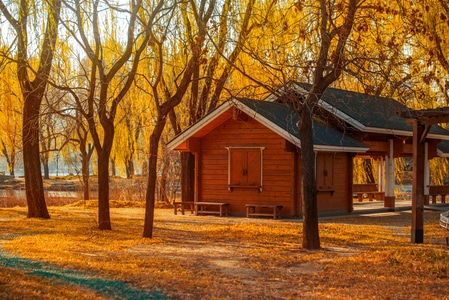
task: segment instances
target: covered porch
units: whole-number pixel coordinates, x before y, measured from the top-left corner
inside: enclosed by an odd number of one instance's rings
[[[397,209],[397,204],[396,200],[411,200],[412,194],[412,170],[413,144],[413,136],[391,136],[383,141],[364,140],[362,141],[371,148],[365,153],[354,156],[354,160],[361,160],[366,159],[371,161],[374,175],[374,182],[360,182],[360,177],[354,174],[353,195],[354,204],[358,202],[371,201],[379,201],[383,202],[384,207],[393,211]],[[447,157],[449,154],[449,143],[436,138],[428,138],[424,144],[424,167],[422,172],[424,183],[424,205],[449,202],[449,185],[435,185],[431,183],[430,163],[433,158],[440,157]],[[396,180],[396,167],[395,160],[401,158],[410,158],[409,175],[410,175],[404,186]],[[364,191],[366,191],[362,198],[361,196]],[[354,162],[354,166],[358,165]]]

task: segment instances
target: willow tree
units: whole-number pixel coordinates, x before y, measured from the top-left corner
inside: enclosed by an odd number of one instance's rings
[[[449,42],[447,38],[447,34],[449,30],[449,1],[445,0],[439,0],[435,1],[418,1],[409,3],[407,2],[397,1],[401,9],[401,13],[406,31],[413,35],[409,42],[411,46],[410,49],[410,69],[411,76],[417,80],[413,86],[414,96],[413,107],[416,109],[426,109],[449,105]],[[435,158],[430,161],[431,184],[445,184],[449,175],[449,163],[447,159],[443,158]],[[448,124],[440,124],[444,127]]]
[[[70,18],[65,21],[66,28],[78,43],[89,62],[89,68],[85,68],[83,76],[87,79],[88,85],[82,88],[87,91],[85,100],[75,96],[78,108],[82,108],[81,114],[87,120],[88,126],[98,158],[98,225],[101,230],[111,230],[109,199],[109,164],[115,133],[115,121],[119,104],[124,98],[134,81],[141,57],[147,47],[153,29],[157,21],[158,15],[170,10],[172,8],[162,0],[158,2],[132,1],[125,7],[111,4],[107,1],[99,1],[87,2],[76,0],[72,2],[65,2],[66,7],[73,13],[74,19]]]
[[[0,132],[1,152],[7,163],[9,174],[13,176],[15,175],[15,166],[22,148],[21,147],[21,118],[22,104],[23,106],[20,89],[17,78],[15,75],[12,64],[7,64],[0,69]]]
[[[167,121],[169,115],[177,105],[181,102],[191,83],[195,70],[195,64],[202,58],[204,41],[207,33],[206,29],[215,7],[215,1],[208,1],[202,0],[199,6],[193,1],[188,1],[193,7],[192,11],[195,16],[194,20],[201,29],[193,36],[187,38],[182,45],[179,50],[176,50],[178,45],[170,49],[166,46],[176,42],[175,34],[180,24],[175,22],[175,13],[166,20],[167,24],[174,24],[164,28],[158,32],[154,31],[150,42],[152,54],[157,58],[147,71],[148,79],[150,87],[151,95],[154,101],[156,113],[154,117],[154,127],[150,137],[148,171],[149,169],[146,197],[146,210],[143,236],[151,238],[153,234],[154,217],[155,197],[157,174],[157,164],[159,149],[159,142]],[[168,61],[174,62],[179,54],[175,51],[182,51],[188,47],[190,44],[188,57],[182,61],[181,66],[177,63],[173,68]],[[179,5],[181,12],[187,9],[187,2],[181,2]]]
[[[398,5],[400,5],[404,23],[407,31],[413,34],[413,39],[409,40],[414,52],[413,63],[411,67],[411,73],[423,84],[430,86],[430,91],[436,93],[432,96],[437,99],[439,103],[431,103],[434,107],[442,104],[449,105],[449,80],[447,79],[449,74],[449,43],[447,39],[447,33],[449,29],[449,2],[446,0],[439,0],[437,1],[421,1],[410,3],[398,1]],[[425,101],[425,96],[419,99],[420,102]]]
[[[175,133],[178,134],[183,129],[193,124],[217,106],[223,98],[223,94],[228,97],[244,88],[241,84],[229,85],[229,80],[234,70],[234,65],[239,58],[246,39],[254,27],[261,25],[254,22],[254,0],[245,1],[225,0],[214,8],[215,12],[211,17],[209,23],[197,20],[200,13],[195,11],[205,6],[206,1],[201,1],[197,6],[194,1],[189,1],[184,4],[185,8],[181,12],[183,25],[180,33],[188,40],[193,40],[196,35],[200,34],[204,35],[205,40],[201,48],[202,53],[194,63],[193,68],[193,80],[183,102],[176,111],[170,114],[170,120]],[[181,187],[182,201],[193,201],[194,165],[194,155],[189,152],[181,152]],[[190,51],[184,55],[189,55],[198,45],[190,43]],[[203,33],[206,29],[207,34]]]
[[[17,63],[17,74],[24,100],[23,109],[22,131],[23,159],[25,175],[25,187],[28,210],[28,217],[45,218],[50,218],[45,200],[40,162],[39,129],[40,106],[46,89],[54,55],[60,19],[61,5],[61,0],[35,1],[21,0],[16,6],[11,4],[9,8],[0,0],[0,10],[15,32],[15,45],[9,48],[16,49],[16,57],[12,59]],[[45,24],[43,28],[36,27],[37,24]],[[38,52],[38,57],[34,56]]]
[[[117,135],[117,141],[114,146],[113,153],[116,153],[118,161],[124,164],[126,176],[130,180],[135,174],[135,161],[139,156],[140,145],[143,133],[145,116],[148,115],[148,100],[145,95],[134,87],[128,93],[127,97],[121,102],[117,125],[116,127]]]

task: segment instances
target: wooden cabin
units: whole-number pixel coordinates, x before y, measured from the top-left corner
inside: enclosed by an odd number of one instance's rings
[[[282,216],[294,217],[301,215],[301,190],[300,139],[297,126],[298,116],[281,103],[234,98],[225,103],[210,114],[175,138],[168,144],[169,148],[181,151],[189,151],[195,154],[195,202],[210,202],[229,203],[229,213],[235,215],[244,215],[248,204],[258,204],[282,206]],[[368,151],[368,146],[318,121],[314,121],[314,147],[316,151],[316,165],[318,197],[318,206],[320,214],[352,212],[352,158],[356,153]]]
[[[302,215],[301,174],[301,144],[297,124],[299,120],[297,114],[284,103],[283,97],[272,95],[263,101],[234,98],[226,102],[169,142],[168,149],[192,152],[195,156],[195,203],[225,203],[230,215],[245,215],[248,211],[248,205],[282,206],[282,217],[296,217]],[[318,113],[314,121],[314,138],[318,207],[319,215],[347,213],[353,211],[353,160],[355,156],[373,157],[378,159],[378,189],[385,197],[385,206],[394,208],[394,157],[411,155],[412,128],[397,114],[397,110],[403,110],[408,108],[390,98],[380,98],[352,92],[328,88],[319,103]],[[427,136],[429,159],[434,156],[443,154],[445,147],[438,147],[441,140],[449,140],[449,132],[433,124]],[[308,92],[310,84],[294,83],[286,87],[300,97]]]

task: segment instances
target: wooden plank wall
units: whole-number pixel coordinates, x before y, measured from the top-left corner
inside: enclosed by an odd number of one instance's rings
[[[299,178],[296,189],[293,187],[294,181],[294,152],[285,151],[286,144],[284,139],[250,117],[246,121],[236,120],[231,118],[204,137],[201,142],[201,169],[198,180],[200,188],[198,194],[198,201],[230,202],[230,213],[244,214],[245,210],[245,204],[266,204],[283,206],[283,216],[293,216],[294,212],[301,212],[301,183]],[[234,188],[228,191],[228,152],[226,147],[239,147],[266,147],[263,151],[263,184],[262,191],[256,189]],[[344,153],[335,153],[333,179],[335,190],[333,194],[329,192],[319,192],[318,197],[318,204],[319,212],[340,212],[347,211],[348,199],[352,199],[347,191],[348,179],[348,156]],[[300,155],[298,155],[297,173],[301,173]],[[298,200],[297,209],[293,209],[295,193]]]
[[[292,193],[293,157],[294,153],[285,151],[285,140],[253,119],[249,117],[247,121],[242,121],[230,119],[217,128],[202,139],[201,148],[202,153],[201,158],[202,169],[200,175],[199,201],[230,202],[230,212],[246,212],[245,204],[261,204],[284,205],[283,214],[289,215],[292,210]],[[226,147],[266,147],[263,151],[263,186],[261,192],[257,189],[234,188],[229,192],[228,187],[228,152]]]
[[[318,209],[319,213],[333,213],[348,212],[348,201],[352,201],[352,195],[349,195],[348,186],[348,168],[349,156],[345,153],[335,153],[333,162],[334,166],[333,175],[333,182],[334,192],[318,192]]]

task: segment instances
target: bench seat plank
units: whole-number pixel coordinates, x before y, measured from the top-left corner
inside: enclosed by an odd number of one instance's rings
[[[195,215],[204,214],[218,214],[220,217],[228,215],[228,211],[229,203],[208,202],[195,202]],[[215,210],[205,209],[211,206],[218,206],[219,210],[217,211]]]
[[[275,205],[257,204],[247,204],[246,207],[246,216],[248,217],[265,216],[273,217],[273,219],[281,218],[281,211],[283,207],[283,206],[279,205]],[[272,209],[272,213],[267,212],[263,212],[257,211],[256,213],[256,208],[265,209]]]
[[[449,185],[430,185],[429,188],[429,195],[432,199],[432,204],[436,204],[436,200],[438,195],[442,196],[441,197],[441,203],[446,203],[446,195],[448,195],[449,193]]]
[[[357,195],[358,201],[361,202],[363,201],[363,197],[366,193],[368,196],[369,201],[373,201],[374,197],[377,200],[384,200],[385,198],[385,192],[382,192],[378,190],[378,188],[377,184],[354,184],[353,187],[353,193]]]

